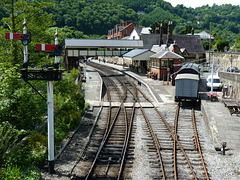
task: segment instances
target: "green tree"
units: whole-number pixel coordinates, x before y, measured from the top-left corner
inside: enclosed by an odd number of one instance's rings
[[[160,33],[160,26],[162,23],[163,30],[163,34],[167,34],[168,26],[168,22],[167,22],[163,20],[159,21],[157,21],[153,23],[150,27],[151,29],[150,28],[150,33]]]
[[[239,33],[236,39],[235,47],[237,51],[240,51],[240,33]]]
[[[205,50],[209,50],[209,41],[206,40],[202,40],[202,43]]]
[[[0,48],[0,74],[1,72],[0,80],[1,84],[0,89],[0,118],[2,122],[7,121],[16,126],[16,128],[21,129],[33,130],[42,122],[42,117],[46,111],[46,106],[44,101],[27,85],[21,80],[21,75],[19,70],[23,61],[23,47],[21,41],[17,40],[5,40],[5,36],[0,36],[2,44]],[[0,28],[1,34],[3,34],[8,31],[22,33],[23,24],[23,19],[26,18],[28,23],[28,31],[30,31],[32,36],[32,42],[28,45],[29,55],[29,61],[32,63],[37,63],[42,61],[42,60],[37,53],[31,53],[36,51],[36,44],[46,40],[44,43],[50,42],[49,39],[55,39],[53,38],[49,38],[51,35],[46,33],[46,29],[51,25],[53,25],[52,16],[43,11],[51,5],[51,3],[28,3],[24,1],[17,1],[17,2],[5,0],[4,3],[4,7],[13,12],[10,17],[2,18],[2,23],[7,24],[9,29]],[[37,87],[43,83],[32,82]],[[16,50],[17,54],[14,53]],[[39,88],[40,92],[41,88]]]
[[[46,9],[52,6],[52,3],[46,2],[26,3],[28,2],[20,0],[15,2],[12,0],[4,0],[3,3],[4,7],[10,12],[12,16],[3,18],[2,21],[7,26],[9,30],[6,30],[6,32],[21,33],[23,32],[23,22],[25,17],[27,24],[27,31],[31,33],[32,42],[28,46],[28,50],[33,53],[36,49],[36,43],[42,43],[40,42],[49,43],[49,39],[52,39],[52,35],[46,34],[46,30],[49,26],[53,26],[55,24],[52,19],[52,15],[45,12]],[[18,64],[22,64],[23,60],[22,46],[20,41],[14,40],[10,40],[11,45],[5,48],[11,49],[9,50],[10,58],[9,60],[13,65]],[[38,59],[38,55],[31,53],[29,57],[29,61],[36,62]]]
[[[229,41],[225,40],[219,40],[218,42],[217,40],[216,46],[218,51],[220,52],[224,52],[225,48],[229,49]]]
[[[193,27],[190,25],[186,25],[185,29],[182,30],[178,33],[181,34],[186,34],[191,33]]]

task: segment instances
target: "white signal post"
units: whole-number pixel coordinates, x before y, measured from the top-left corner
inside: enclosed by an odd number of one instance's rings
[[[55,39],[55,43],[57,49],[58,41],[58,33],[56,28]],[[55,62],[56,64],[59,63],[59,57],[57,56],[55,56]]]
[[[28,61],[28,52],[27,45],[24,45],[24,63],[27,63]],[[24,20],[23,27],[24,25],[23,32],[23,37],[25,33],[26,35],[27,33],[27,26],[26,28],[27,25],[25,17]]]
[[[48,100],[47,104],[48,102],[48,165],[49,171],[52,175],[55,172],[54,167],[54,110],[53,93],[53,81],[48,81],[47,88]],[[58,43],[58,34],[56,29],[55,38],[55,44],[57,47]],[[59,56],[55,56],[55,63],[58,63]]]
[[[54,166],[54,115],[53,111],[54,107],[53,98],[53,80],[60,80],[59,77],[61,75],[61,71],[54,71],[51,69],[49,69],[44,72],[49,71],[49,73],[55,72],[55,76],[57,72],[57,74],[58,78],[49,78],[48,76],[47,90],[47,94],[48,116],[48,165],[49,171],[51,174],[55,173]],[[27,24],[25,19],[24,17],[23,30],[23,34],[17,33],[5,33],[5,38],[8,39],[14,39],[19,40],[21,39],[24,46],[24,63],[25,65],[28,61],[28,53],[27,44],[31,42],[27,39],[32,37],[30,37],[30,34],[28,38],[27,28],[26,29]],[[53,44],[37,44],[37,50],[47,51],[51,51],[57,48],[53,47],[58,45],[58,34],[56,29],[55,38],[55,45]],[[22,69],[22,76],[24,80],[28,82],[29,78],[31,80],[40,80],[38,79],[31,78],[32,76],[30,75],[34,74],[34,71],[28,70],[27,65],[23,71]],[[55,63],[56,63],[60,62],[58,60],[59,58],[57,54],[55,57]],[[44,78],[44,80],[47,79],[47,78]],[[40,76],[42,76],[41,74],[40,72]]]
[[[48,165],[49,171],[52,175],[54,172],[54,120],[53,105],[54,107],[53,98],[53,81],[48,81],[47,87],[48,103],[47,101],[48,107]]]

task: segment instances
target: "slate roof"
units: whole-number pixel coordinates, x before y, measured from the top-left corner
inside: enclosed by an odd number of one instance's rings
[[[172,45],[171,43],[169,47],[166,47],[166,44],[164,44],[160,46],[158,45],[153,45],[151,49],[151,51],[156,52],[156,53],[162,51],[168,50],[169,51],[173,51],[173,43]]]
[[[188,53],[205,53],[203,46],[201,42],[201,38],[198,36],[194,35],[188,36],[190,35],[173,35],[173,41],[176,41],[176,43],[180,49],[183,48],[185,48],[186,49]],[[159,45],[160,38],[160,34],[142,34],[142,38],[144,47],[142,48],[147,49],[151,49],[153,45]],[[167,34],[163,34],[163,37],[162,37],[164,44],[166,43],[167,39]]]
[[[150,57],[150,58],[165,59],[183,59],[185,58],[171,51],[168,51],[164,50],[166,51],[161,51],[151,56]]]
[[[131,58],[139,55],[150,50],[147,49],[135,49],[123,55],[123,57],[131,57]]]
[[[142,28],[140,27],[134,27],[134,28],[138,35],[140,35],[142,30]]]

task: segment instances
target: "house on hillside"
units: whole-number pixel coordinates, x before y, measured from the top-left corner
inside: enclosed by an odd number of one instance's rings
[[[141,39],[141,35],[144,34],[150,34],[150,31],[148,31],[152,28],[148,27],[144,27],[144,28],[139,27],[135,27],[130,34],[128,38],[128,39],[133,40],[140,40]]]
[[[127,21],[121,22],[121,23],[116,25],[116,27],[110,30],[108,30],[108,39],[122,39],[127,38],[135,27],[138,27],[138,25],[134,24],[133,21],[129,20]]]
[[[204,31],[203,31],[199,33],[194,33],[194,32],[186,34],[189,35],[196,35],[200,36],[201,41],[202,40],[207,40],[208,42],[210,38],[210,34]],[[212,34],[211,36],[211,41],[215,40],[214,39],[214,37]]]

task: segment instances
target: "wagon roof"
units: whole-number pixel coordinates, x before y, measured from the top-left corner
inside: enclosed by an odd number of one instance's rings
[[[194,63],[188,63],[186,64],[185,64],[181,67],[177,73],[178,74],[186,73],[199,74],[199,65]]]
[[[184,74],[178,74],[175,79],[175,80],[186,79],[194,80],[198,81],[199,80],[199,76],[195,74],[189,74],[191,73],[187,74],[188,73]]]

